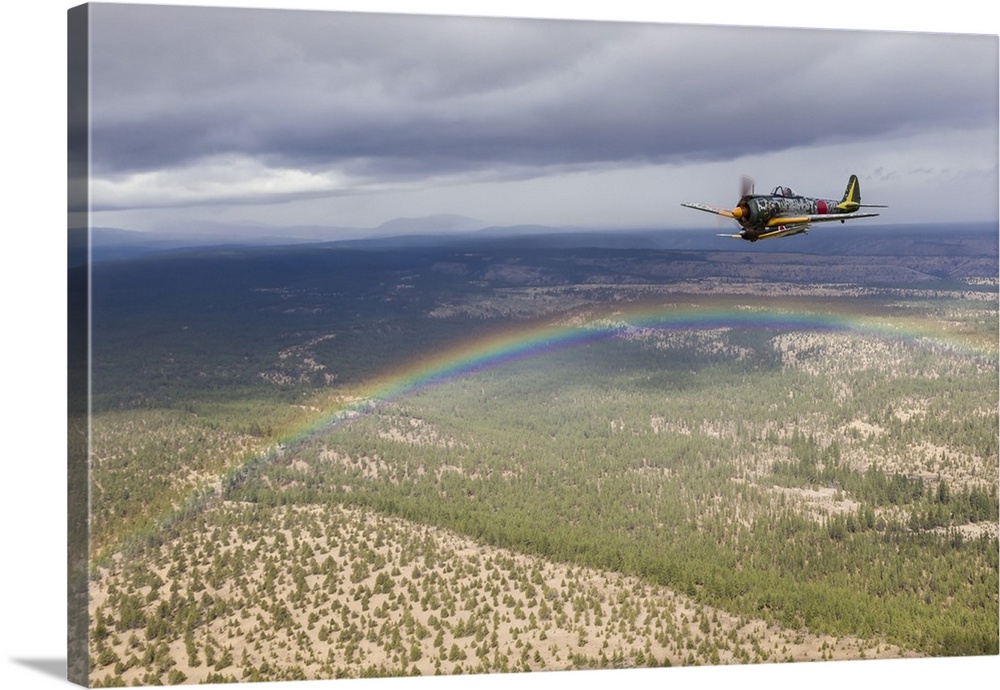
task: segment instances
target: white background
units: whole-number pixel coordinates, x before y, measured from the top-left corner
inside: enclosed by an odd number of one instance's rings
[[[52,0],[4,2],[0,24],[3,78],[0,198],[8,209],[3,218],[3,258],[2,400],[0,460],[3,469],[0,610],[0,687],[19,689],[65,687],[65,488],[66,333],[65,274],[66,11],[77,3]],[[160,4],[190,4],[571,18],[998,34],[995,10],[980,0],[909,4],[852,0],[815,4],[793,2],[699,0],[691,3],[653,3],[648,0],[580,1],[552,0],[406,1],[264,0],[243,3],[159,0]],[[454,678],[277,683],[265,687],[379,690],[465,688],[585,688],[624,684],[638,688],[765,687],[826,688],[875,687],[939,688],[1000,678],[1000,657],[985,658],[750,666],[708,669],[661,669],[649,671],[584,672]],[[233,688],[261,688],[260,684],[237,684]]]

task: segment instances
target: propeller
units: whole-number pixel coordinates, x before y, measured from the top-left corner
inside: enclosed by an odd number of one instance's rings
[[[749,214],[749,208],[747,204],[748,197],[754,194],[754,179],[745,174],[741,176],[740,185],[740,199],[737,205],[733,210],[733,217],[738,221],[742,221],[743,217]]]

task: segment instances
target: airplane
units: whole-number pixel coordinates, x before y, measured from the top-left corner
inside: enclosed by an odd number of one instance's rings
[[[838,200],[807,197],[796,194],[788,187],[778,186],[768,195],[754,195],[752,180],[744,176],[741,189],[741,197],[736,207],[730,210],[697,203],[681,203],[682,206],[735,219],[742,226],[738,234],[721,234],[717,236],[752,241],[789,236],[808,232],[812,223],[849,220],[879,216],[879,213],[857,212],[859,208],[887,206],[860,203],[860,187],[857,176],[851,174],[843,198]]]

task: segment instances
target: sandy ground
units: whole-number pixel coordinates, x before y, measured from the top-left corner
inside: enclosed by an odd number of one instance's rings
[[[275,510],[265,522],[254,522],[241,504],[222,504],[210,510],[205,530],[185,539],[184,549],[169,544],[128,564],[120,562],[102,571],[92,584],[91,619],[104,619],[109,634],[100,642],[92,641],[92,681],[122,680],[127,684],[368,676],[373,675],[444,674],[675,665],[752,663],[908,656],[898,648],[850,638],[836,638],[781,628],[707,607],[673,591],[618,574],[556,563],[478,544],[448,531],[363,511],[336,507],[292,507]],[[163,602],[197,602],[203,618],[185,634],[175,619],[171,635],[150,641],[144,628],[121,630],[122,596],[127,593],[142,599],[147,622],[164,613]]]

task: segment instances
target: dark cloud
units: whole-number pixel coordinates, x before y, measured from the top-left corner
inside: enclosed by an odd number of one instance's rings
[[[399,179],[458,173],[532,176],[546,170],[627,165],[643,162],[708,161],[932,128],[981,126],[997,120],[997,43],[995,37],[408,16],[300,11],[96,5],[93,12],[93,134],[95,175],[106,177],[185,166],[219,155],[243,155],[267,165],[315,171],[336,170],[365,179]]]

